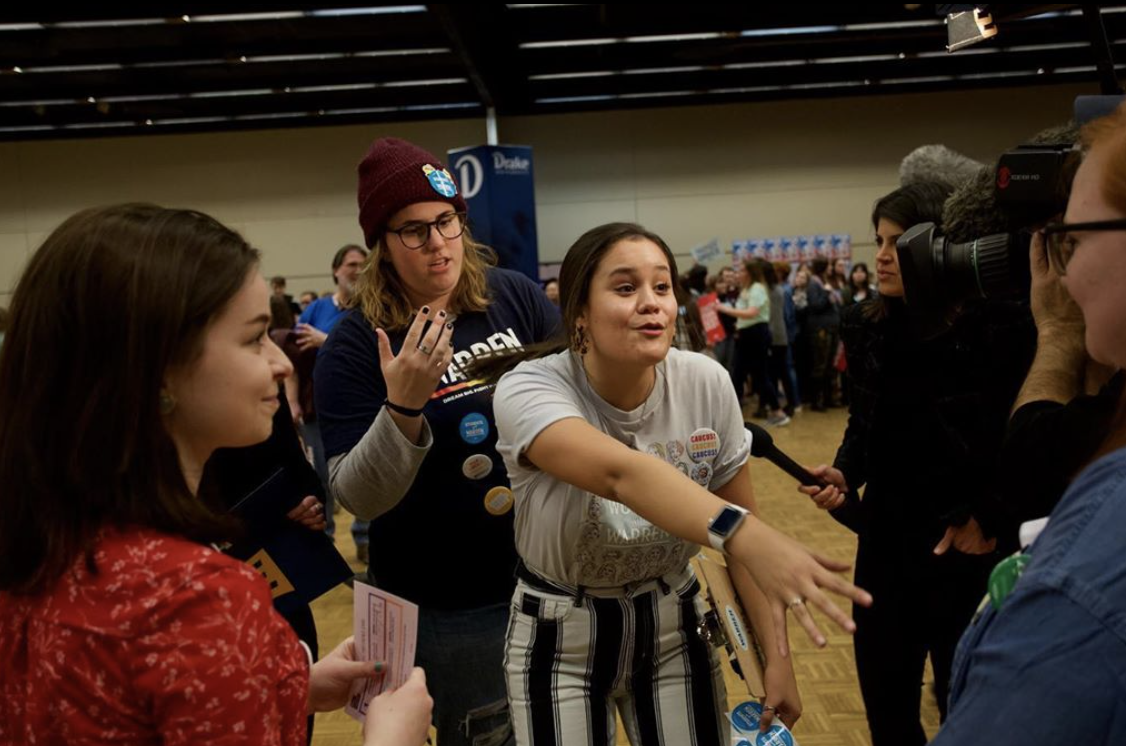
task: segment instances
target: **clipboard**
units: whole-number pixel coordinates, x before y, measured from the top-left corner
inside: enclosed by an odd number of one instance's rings
[[[756,698],[764,698],[766,694],[764,680],[765,658],[759,638],[747,618],[730,578],[726,565],[700,553],[693,560],[706,586],[705,600],[711,609],[706,613],[698,631],[702,638],[716,647],[724,647],[733,668],[745,683],[749,694]]]

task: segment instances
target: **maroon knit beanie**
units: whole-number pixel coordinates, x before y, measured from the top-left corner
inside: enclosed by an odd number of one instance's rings
[[[457,212],[467,211],[467,206],[453,176],[434,155],[405,140],[387,137],[375,141],[358,167],[359,182],[358,188],[359,221],[368,247],[372,247],[386,226],[388,219],[401,209],[415,203],[435,201],[449,202]]]

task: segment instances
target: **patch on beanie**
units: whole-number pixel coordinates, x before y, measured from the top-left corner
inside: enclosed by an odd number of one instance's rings
[[[422,169],[434,191],[446,198],[451,198],[457,195],[458,192],[457,187],[450,173],[445,169],[439,170],[428,164],[422,166]]]

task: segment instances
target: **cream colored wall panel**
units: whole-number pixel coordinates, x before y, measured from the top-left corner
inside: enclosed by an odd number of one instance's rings
[[[969,156],[988,162],[1042,128],[1068,120],[1072,100],[1081,89],[1071,85],[1040,90],[984,91],[824,101],[799,101],[668,110],[661,113],[659,127],[641,127],[646,112],[633,112],[638,199],[687,193],[710,194],[744,191],[787,191],[808,186],[868,186],[896,179],[900,160],[919,145],[940,142]]]
[[[541,263],[560,262],[573,242],[586,231],[599,225],[611,222],[635,222],[637,218],[637,206],[633,200],[609,200],[600,202],[539,205],[537,209],[537,228],[539,248],[539,259]]]
[[[20,161],[20,145],[16,143],[0,143],[0,182],[0,234],[13,233],[22,233],[27,229],[22,178],[22,169]]]
[[[735,236],[850,231],[859,251],[871,240],[867,216],[874,199],[894,187],[900,158],[918,144],[941,141],[973,157],[989,159],[1041,128],[1069,117],[1072,97],[1088,87],[1060,86],[959,93],[660,109],[501,119],[500,140],[534,147],[541,260],[555,262],[582,231],[609,220],[640,220],[682,250],[716,235],[726,247]],[[266,272],[328,280],[327,264],[335,247],[357,239],[354,168],[373,139],[390,134],[410,139],[444,157],[448,148],[479,144],[485,139],[483,121],[453,121],[231,133],[0,144],[0,234],[26,234],[25,252],[71,213],[91,205],[138,199],[201,209],[243,229],[264,251]],[[0,291],[12,285],[15,268],[0,263]]]
[[[353,216],[316,218],[246,222],[242,224],[242,232],[249,242],[263,252],[263,272],[268,275],[331,277],[331,262],[336,251],[342,246],[349,243],[362,243],[362,237]]]
[[[0,292],[9,292],[13,290],[20,274],[29,256],[26,234],[22,233],[0,233]]]
[[[590,203],[633,199],[637,190],[632,142],[636,135],[629,112],[610,112],[606,113],[513,118],[501,122],[499,136],[500,142],[532,146],[534,154],[536,205],[563,203]]]
[[[49,228],[80,208],[94,205],[136,200],[204,210],[225,221],[266,220],[307,215],[346,215],[355,213],[356,167],[374,138],[387,135],[404,136],[445,156],[445,149],[480,142],[485,132],[477,122],[462,121],[375,127],[360,126],[316,129],[27,143],[23,144],[24,186],[31,230]]]

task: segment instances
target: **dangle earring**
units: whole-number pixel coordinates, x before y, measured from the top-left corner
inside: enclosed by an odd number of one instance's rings
[[[586,335],[585,335],[583,327],[581,325],[576,327],[575,332],[573,336],[572,349],[582,355],[587,354],[588,350]]]
[[[162,416],[166,416],[172,413],[176,406],[177,402],[174,396],[169,392],[165,390],[160,391],[158,404],[159,412]]]

